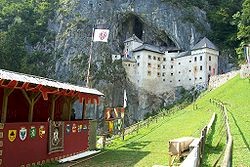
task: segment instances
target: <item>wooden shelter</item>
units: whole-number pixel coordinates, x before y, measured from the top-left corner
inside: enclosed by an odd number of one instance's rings
[[[90,148],[94,148],[95,142],[91,141],[96,139],[90,139],[90,135],[95,137],[96,131],[96,121],[85,119],[86,111],[86,105],[90,103],[99,104],[99,98],[104,95],[97,90],[88,88],[81,87],[45,78],[0,69],[0,114],[1,118],[0,129],[0,166],[9,166],[13,167],[18,166],[28,166],[37,165],[71,156],[85,151]],[[81,106],[81,117],[76,118],[72,112],[74,102]]]

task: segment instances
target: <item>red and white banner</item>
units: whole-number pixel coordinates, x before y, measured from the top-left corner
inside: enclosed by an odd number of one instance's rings
[[[94,36],[93,40],[94,42],[98,41],[103,42],[107,42],[108,41],[109,31],[108,29],[95,29],[94,32]]]

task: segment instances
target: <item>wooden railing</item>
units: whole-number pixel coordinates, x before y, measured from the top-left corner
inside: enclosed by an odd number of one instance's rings
[[[204,158],[204,154],[205,148],[206,137],[208,133],[214,122],[216,114],[214,113],[211,118],[209,123],[201,130],[201,134],[198,140],[197,144],[192,145],[192,142],[191,144],[192,150],[186,158],[182,163],[180,166],[181,167],[197,167],[201,166],[203,158]]]
[[[225,105],[226,104],[222,102],[222,101],[214,99],[210,99],[210,101],[211,103],[216,104],[217,107],[219,107],[223,114],[224,121],[226,126],[225,125],[226,131],[226,137],[227,141],[226,146],[224,153],[224,157],[221,164],[222,167],[231,167],[232,165],[232,155],[233,139],[231,133],[231,132],[228,119],[227,111],[228,111]],[[217,161],[219,160],[221,156],[220,156],[218,160]]]
[[[149,125],[153,123],[156,123],[160,120],[158,119],[165,118],[167,116],[169,116],[179,110],[184,109],[180,106],[176,107],[178,108],[175,108],[168,110],[160,112],[158,114],[148,118],[147,119],[134,124],[128,127],[124,128],[124,132],[119,135],[115,135],[110,138],[106,138],[106,135],[98,135],[104,137],[103,144],[104,146],[109,144],[113,142],[111,141],[120,137],[124,138],[126,136],[133,133],[138,133],[141,128],[145,127],[149,127]]]

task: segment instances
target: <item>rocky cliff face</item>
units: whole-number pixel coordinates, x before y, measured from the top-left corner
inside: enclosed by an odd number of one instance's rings
[[[187,50],[195,44],[209,30],[209,26],[206,20],[205,13],[197,8],[186,8],[182,6],[175,6],[161,0],[93,0],[65,0],[63,1],[56,17],[50,24],[50,29],[56,32],[56,53],[61,56],[56,57],[57,61],[56,66],[56,76],[61,80],[82,84],[85,80],[89,52],[91,40],[92,28],[95,26],[102,28],[109,28],[110,34],[108,43],[94,43],[93,50],[93,56],[91,72],[91,84],[106,94],[106,98],[105,102],[107,106],[113,106],[122,105],[123,89],[126,88],[128,93],[128,107],[130,120],[137,119],[142,119],[144,114],[149,111],[155,110],[165,103],[163,99],[168,96],[157,97],[133,86],[126,78],[126,74],[120,62],[111,63],[111,54],[122,54],[123,45],[123,41],[127,38],[135,34],[142,40],[147,43],[154,44],[166,47],[177,47],[183,50]],[[163,94],[167,94],[165,91]]]

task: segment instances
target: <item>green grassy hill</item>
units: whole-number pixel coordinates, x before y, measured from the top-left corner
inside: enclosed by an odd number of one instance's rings
[[[231,129],[231,133],[233,137],[233,166],[241,167],[249,167],[250,165],[250,128],[250,84],[248,79],[241,79],[237,76],[219,88],[209,93],[200,100],[200,102],[206,101],[210,98],[215,98],[227,103],[227,107],[229,110],[228,114],[230,127]],[[214,138],[220,138],[215,135]],[[216,130],[218,131],[218,127]]]
[[[198,137],[202,128],[207,125],[213,113],[216,112],[217,116],[215,123],[210,132],[208,138],[206,145],[206,154],[202,166],[212,166],[223,152],[226,140],[225,134],[225,130],[219,131],[222,129],[223,121],[220,111],[216,106],[210,103],[210,99],[215,98],[227,103],[227,106],[230,110],[228,114],[234,142],[233,149],[233,166],[242,166],[247,167],[250,163],[250,150],[249,146],[250,142],[250,132],[249,128],[250,122],[249,118],[250,114],[250,84],[247,79],[243,80],[237,76],[219,88],[212,91],[205,92],[196,102],[198,109],[193,110],[193,103],[184,109],[178,111],[171,115],[161,119],[142,129],[136,134],[126,136],[125,141],[118,139],[113,142],[112,145],[105,149],[102,154],[78,164],[78,166],[136,166],[152,166],[156,164],[159,165],[168,165],[168,141],[172,139],[187,136],[191,136]],[[218,163],[219,165],[224,156],[222,156]]]

